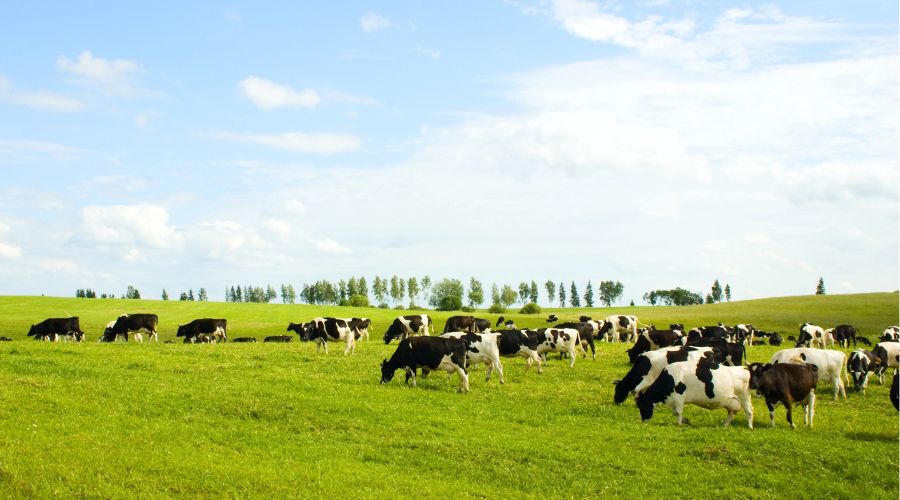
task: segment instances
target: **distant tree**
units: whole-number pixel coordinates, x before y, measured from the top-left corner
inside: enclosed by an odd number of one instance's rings
[[[584,298],[586,307],[594,307],[594,295],[592,285],[589,280],[586,286]]]
[[[822,277],[820,277],[817,284],[816,289],[816,295],[825,295],[826,291],[824,281]]]
[[[383,279],[376,275],[373,282],[373,294],[379,304],[385,303],[387,297],[386,290],[387,288],[385,284],[386,279]]]
[[[101,296],[101,298],[105,299],[108,298],[108,297],[106,293],[102,293]],[[166,300],[168,300],[167,298]]]
[[[713,294],[706,294],[705,299],[705,303],[708,304],[712,304],[716,301],[715,300],[712,295]]]
[[[532,280],[530,285],[530,289],[529,296],[531,302],[537,304],[539,297],[538,286],[536,282]]]
[[[270,285],[268,283],[266,288],[265,295],[265,301],[267,302],[271,302],[271,301],[276,299],[277,297],[277,293],[275,289]]]
[[[633,298],[632,300],[631,300],[629,305],[632,307],[636,306],[635,305]]]
[[[341,279],[338,283],[338,287],[339,297],[341,300],[345,300],[348,296],[348,288],[347,283],[345,280]]]
[[[547,292],[548,298],[548,302],[552,304],[555,300],[556,292],[556,287],[555,283],[551,280],[547,280],[544,285]]]
[[[646,293],[643,295],[643,299],[647,304],[648,302],[651,306],[655,306],[658,299],[658,296],[656,291],[651,291]]]
[[[430,304],[438,310],[459,310],[462,306],[462,301],[464,293],[464,288],[460,280],[450,279],[444,279],[433,286],[430,300]]]
[[[358,280],[354,277],[350,277],[347,282],[347,293],[348,297],[359,294],[358,285]]]
[[[204,302],[209,300],[208,298],[208,294],[205,288],[201,287],[199,290],[197,300],[200,301]]]
[[[401,302],[406,295],[406,281],[400,277],[399,281],[400,297]]]
[[[519,301],[523,303],[523,304],[528,302],[530,297],[530,285],[526,282],[520,282],[518,287],[518,291]]]
[[[731,302],[731,298],[732,298],[731,292],[730,285],[726,283],[724,290],[724,295],[727,302]]]
[[[234,287],[233,302],[242,302],[243,300],[242,290],[240,286],[236,286],[238,287]]]
[[[195,299],[192,289],[189,289],[188,296],[188,300],[190,301],[194,301]]]
[[[169,296],[166,290],[164,288],[162,291],[162,297],[161,295],[162,300],[166,301],[169,300]]]
[[[566,307],[566,293],[565,288],[563,282],[560,282],[559,285],[558,290],[558,294],[560,303],[560,307],[562,308]]]
[[[718,280],[716,279],[711,287],[711,291],[710,295],[714,302],[721,302],[723,294],[722,288]]]
[[[426,275],[421,278],[420,283],[420,287],[424,302],[428,303],[430,298],[430,294],[432,285],[432,278],[428,275]]]
[[[574,280],[571,283],[569,299],[572,307],[580,307],[580,298]]]
[[[599,287],[599,301],[607,306],[605,307],[610,307],[612,303],[617,301],[623,295],[624,287],[621,282],[609,280],[610,281],[601,281]]]
[[[123,298],[130,299],[139,299],[141,298],[139,290],[134,287],[130,285],[129,285],[125,294]]]
[[[85,298],[85,291],[82,289],[77,289],[75,293],[75,297],[78,298]]]
[[[407,278],[407,293],[411,304],[415,303],[421,291],[418,280],[414,277]]]
[[[188,296],[186,292],[181,292],[179,300],[182,301],[189,301]]]
[[[468,294],[467,294],[469,306],[474,308],[481,305],[484,301],[484,291],[482,283],[473,277],[470,278],[469,289]]]
[[[511,304],[515,303],[517,299],[517,295],[515,291],[511,286],[507,285],[503,285],[500,294],[500,303],[507,309]]]
[[[390,279],[390,296],[394,302],[396,304],[400,303],[403,298],[400,287],[400,280],[397,275],[393,275]]]
[[[367,302],[368,300],[369,290],[368,285],[364,277],[360,277],[358,283],[358,294],[366,297]]]

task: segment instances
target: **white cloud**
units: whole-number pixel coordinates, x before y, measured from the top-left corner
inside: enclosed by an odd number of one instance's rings
[[[40,262],[40,266],[43,270],[55,272],[62,272],[70,274],[77,274],[80,270],[79,266],[73,261],[65,259],[45,259]]]
[[[298,91],[284,85],[254,76],[250,76],[238,82],[241,93],[258,107],[266,110],[284,107],[304,107],[311,108],[317,106],[321,101],[316,91],[309,89]]]
[[[7,244],[0,242],[0,258],[9,259],[16,259],[20,257],[22,253],[20,247],[15,246]]]
[[[109,95],[124,97],[134,97],[146,93],[135,86],[133,79],[139,74],[143,73],[143,69],[134,61],[117,59],[112,60],[96,57],[89,51],[83,51],[74,62],[63,55],[57,59],[57,68],[61,72],[72,76],[75,82],[85,86],[97,89]]]
[[[414,50],[418,53],[427,56],[434,59],[437,59],[441,57],[441,55],[438,51],[419,45],[415,45]]]
[[[0,74],[0,99],[5,99],[15,104],[44,111],[59,112],[76,112],[84,109],[85,105],[82,101],[70,97],[48,92],[35,91],[29,92],[24,92],[15,90],[13,83],[7,78]]]
[[[316,133],[310,134],[298,132],[293,132],[277,134],[239,133],[223,131],[212,131],[208,135],[215,139],[249,143],[304,153],[325,155],[351,152],[360,148],[361,142],[359,138],[351,134],[333,133]]]
[[[385,28],[391,25],[389,20],[379,15],[372,12],[368,12],[361,17],[359,22],[361,27],[365,33],[369,34]]]
[[[330,238],[321,238],[313,241],[315,247],[322,252],[332,254],[343,255],[350,254],[351,250]]]
[[[59,162],[70,161],[85,152],[77,148],[55,143],[40,141],[8,141],[0,140],[0,165],[5,164],[13,164],[50,161]]]
[[[87,206],[82,209],[82,223],[86,234],[98,243],[131,246],[137,245],[157,249],[169,249],[179,247],[183,242],[183,235],[175,228],[168,224],[169,214],[163,207],[143,204],[137,205]]]
[[[122,260],[129,262],[135,263],[140,262],[144,262],[147,260],[144,254],[139,250],[135,248],[131,248],[122,256]]]

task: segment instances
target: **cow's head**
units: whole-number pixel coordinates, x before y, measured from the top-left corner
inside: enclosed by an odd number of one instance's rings
[[[760,379],[763,373],[769,369],[773,365],[766,363],[767,364],[757,363],[750,363],[747,367],[750,373],[750,380],[749,385],[750,389],[758,389],[760,384]]]
[[[315,333],[318,326],[316,322],[310,322],[299,325],[300,331],[298,334],[301,341],[306,342],[313,338]]]
[[[389,344],[392,340],[401,336],[404,330],[399,320],[395,320],[389,327],[385,333],[383,338],[385,344]]]
[[[303,329],[304,325],[291,322],[290,322],[286,330],[287,331],[292,331],[296,333],[297,335],[301,335],[302,337]]]
[[[638,393],[635,397],[635,403],[639,410],[641,417],[641,421],[646,421],[652,418],[654,410],[654,405],[648,396],[644,393]]]
[[[30,327],[28,334],[28,336],[34,336],[37,334],[37,330],[35,325],[33,323]]]
[[[381,372],[382,374],[380,384],[386,384],[391,381],[394,375],[395,371],[394,369],[391,369],[386,359],[385,358],[381,364]]]
[[[178,325],[178,329],[177,332],[176,337],[182,337],[187,336],[187,335],[189,331],[189,325]]]

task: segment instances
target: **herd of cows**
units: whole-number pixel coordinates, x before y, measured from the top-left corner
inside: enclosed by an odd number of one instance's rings
[[[468,368],[486,364],[486,381],[496,370],[501,384],[505,382],[501,358],[524,357],[526,373],[533,364],[540,374],[548,353],[559,353],[573,368],[578,354],[596,356],[595,342],[630,342],[634,345],[626,351],[632,368],[615,383],[614,402],[619,405],[633,395],[642,420],[651,419],[656,404],[668,405],[681,425],[685,404],[727,411],[726,427],[740,410],[745,411],[749,428],[753,426],[752,390],[763,396],[770,414],[770,425],[775,426],[775,406],[781,402],[787,410],[787,422],[794,428],[792,409],[797,403],[803,407],[804,424],[812,427],[815,410],[815,388],[820,379],[831,383],[835,400],[846,395],[844,380],[852,379],[856,390],[864,392],[872,374],[883,384],[887,368],[895,368],[889,396],[896,410],[900,405],[898,393],[898,369],[900,365],[900,327],[887,327],[872,350],[856,349],[858,341],[871,346],[869,339],[859,336],[850,324],[828,329],[806,323],[801,327],[794,347],[775,352],[769,363],[743,365],[747,347],[765,342],[779,347],[785,340],[777,333],[760,331],[748,324],[705,326],[687,330],[679,323],[662,330],[639,322],[634,315],[613,315],[599,321],[583,316],[576,322],[560,322],[554,314],[546,319],[553,327],[521,330],[501,316],[493,326],[490,320],[468,316],[449,317],[440,336],[434,336],[435,328],[430,316],[423,314],[395,317],[382,338],[386,345],[398,338],[400,343],[390,358],[381,362],[381,384],[389,383],[397,370],[404,369],[407,383],[416,384],[418,369],[426,377],[431,370],[458,374],[460,392],[469,391]],[[344,355],[354,353],[357,340],[368,339],[371,322],[368,318],[319,318],[303,323],[289,323],[287,331],[295,333],[302,342],[312,341],[327,354],[329,341],[344,344]],[[157,314],[125,314],[108,323],[98,342],[111,342],[132,337],[141,343],[144,330],[150,339],[157,341]],[[211,343],[228,341],[226,319],[203,318],[178,326],[177,337],[183,337],[185,343]],[[85,340],[77,317],[47,319],[31,327],[27,336],[40,340]],[[262,342],[292,342],[293,335],[266,336]],[[848,354],[834,348],[836,343],[845,348],[852,342],[855,350]],[[255,337],[240,337],[229,342],[257,342]]]

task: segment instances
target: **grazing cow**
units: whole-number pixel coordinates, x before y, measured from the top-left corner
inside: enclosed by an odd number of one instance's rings
[[[537,352],[538,341],[536,336],[532,337],[527,334],[525,330],[500,330],[499,347],[500,356],[507,357],[522,356],[526,361],[526,366],[525,371],[527,372],[532,363],[536,363],[538,372],[542,374],[542,361]]]
[[[689,343],[695,342],[701,339],[714,338],[722,339],[730,342],[733,341],[732,335],[727,328],[721,325],[715,326],[706,326],[694,328],[689,331],[687,335],[686,342]]]
[[[84,333],[80,328],[80,324],[79,317],[71,317],[67,318],[48,318],[35,325],[31,325],[28,336],[56,341],[61,336],[68,336],[74,333],[74,341],[81,342],[84,338]]]
[[[447,319],[442,333],[457,332],[474,332],[474,316],[452,316]]]
[[[855,349],[857,342],[857,330],[851,325],[839,325],[831,329],[826,330],[826,334],[830,334],[835,342],[836,341],[844,348],[849,347],[849,342],[852,340]]]
[[[570,367],[574,367],[575,359],[575,349],[579,342],[579,334],[577,330],[569,328],[542,328],[535,331],[527,331],[529,336],[533,336],[537,338],[537,352],[541,357],[545,365],[546,363],[546,352],[552,352],[567,353],[570,359]]]
[[[619,405],[626,400],[629,394],[640,392],[653,383],[665,367],[673,363],[691,360],[696,360],[702,357],[709,357],[712,361],[721,361],[721,353],[711,347],[697,347],[693,346],[679,347],[673,346],[643,353],[639,355],[629,372],[620,380],[615,381],[614,402]]]
[[[186,344],[191,339],[201,334],[210,334],[214,336],[216,340],[227,341],[227,319],[220,319],[205,318],[201,319],[196,319],[185,325],[179,325],[177,332],[176,337],[185,337]]]
[[[583,357],[586,357],[588,348],[591,350],[592,361],[596,358],[596,351],[594,343],[594,337],[595,329],[590,323],[586,322],[575,323],[573,322],[567,322],[565,323],[560,323],[555,325],[554,328],[570,328],[578,331],[579,337],[579,345],[581,346],[583,353]]]
[[[781,335],[776,332],[772,332],[774,333],[769,334],[769,344],[773,346],[779,346],[783,343],[783,339]]]
[[[233,343],[256,343],[257,339],[253,337],[239,337],[232,340],[230,341]]]
[[[815,347],[817,343],[824,349],[826,349],[829,338],[833,349],[834,345],[834,339],[832,335],[825,331],[822,327],[808,323],[804,323],[801,327],[800,334],[795,347]]]
[[[503,369],[500,359],[499,342],[500,344],[500,332],[494,332],[484,333],[480,334],[467,332],[448,332],[441,335],[444,338],[454,338],[462,340],[466,343],[466,355],[468,363],[484,363],[487,367],[486,381],[489,381],[492,373],[495,370],[499,373],[500,383],[505,384]]]
[[[639,336],[633,347],[625,351],[628,355],[630,363],[633,365],[639,355],[645,352],[673,345],[681,339],[681,331],[677,330],[653,330],[649,331],[643,331]]]
[[[686,330],[684,324],[670,324],[669,327],[670,330],[677,330],[681,332],[683,335]]]
[[[371,320],[367,318],[351,318],[350,323],[350,327],[355,333],[355,338],[358,339],[364,337],[367,342],[369,339],[369,332],[368,330],[371,325]]]
[[[505,316],[499,316],[496,323],[495,327],[500,327],[506,321],[504,317]]]
[[[793,348],[777,351],[770,360],[771,364],[783,363],[804,364],[816,365],[818,369],[819,380],[826,380],[832,382],[835,401],[841,394],[846,400],[846,392],[844,382],[841,376],[846,363],[846,354],[842,351],[811,348]]]
[[[628,342],[635,342],[637,339],[637,317],[628,315],[611,315],[605,319],[599,329],[598,334],[600,336],[606,335],[608,341],[613,342],[618,342],[619,338],[619,333],[628,333]]]
[[[289,335],[277,335],[275,336],[268,336],[264,338],[263,342],[266,343],[274,342],[275,343],[285,343],[293,341],[293,337]]]
[[[871,346],[872,344],[869,338],[864,336],[857,336],[856,339],[861,343],[867,346]]]
[[[552,323],[560,321],[559,320],[557,316],[558,315],[552,314],[551,313],[545,321],[548,323]]]
[[[896,326],[891,326],[884,330],[881,337],[880,336],[880,341],[884,342],[885,341],[896,341],[900,340],[900,327]]]
[[[396,370],[402,368],[406,369],[406,384],[412,379],[413,387],[417,387],[416,378],[416,370],[421,368],[425,377],[430,371],[443,370],[451,373],[456,372],[460,378],[459,391],[465,392],[469,391],[468,376],[465,366],[466,360],[466,343],[460,339],[424,336],[422,337],[411,337],[402,339],[389,360],[385,359],[381,365],[381,384],[386,384],[391,381]]]
[[[896,410],[900,411],[900,373],[895,373],[893,377],[892,382],[890,389],[889,396],[892,403]]]
[[[140,314],[129,314],[123,315],[116,319],[111,328],[107,328],[101,340],[105,342],[111,342],[115,341],[118,335],[123,335],[126,342],[128,341],[128,333],[134,332],[135,341],[142,342],[141,330],[147,330],[149,338],[158,341],[157,331],[156,330],[159,320],[157,314]]]
[[[305,342],[311,340],[317,343],[317,354],[322,347],[326,355],[328,352],[328,342],[344,342],[345,346],[344,355],[355,352],[355,343],[356,333],[350,326],[352,320],[345,318],[315,318],[309,323],[303,326],[303,332],[300,336],[301,341]]]
[[[877,357],[870,351],[860,349],[849,354],[847,365],[847,371],[853,381],[856,391],[864,394],[870,374],[876,370],[877,366]]]
[[[396,338],[404,339],[410,335],[429,335],[429,332],[434,333],[433,323],[429,315],[413,315],[397,317],[392,323],[384,335],[384,341],[386,345]]]
[[[746,353],[746,348],[743,344],[734,342],[727,342],[724,338],[716,337],[708,337],[693,341],[688,341],[685,345],[698,346],[702,346],[713,347],[720,351],[723,357],[723,363],[733,366],[738,366],[742,365],[743,359]]]
[[[785,406],[787,413],[786,417],[791,429],[795,428],[792,417],[792,410],[795,403],[802,404],[804,413],[804,424],[812,428],[815,409],[815,390],[818,380],[818,370],[815,365],[769,364],[752,363],[748,366],[750,373],[750,388],[755,390],[764,397],[769,411],[771,427],[775,427],[775,405],[780,402]]]
[[[753,410],[749,386],[750,374],[748,370],[740,365],[734,367],[717,364],[706,359],[679,362],[668,365],[649,387],[634,397],[643,422],[652,418],[655,403],[664,403],[675,413],[677,424],[682,426],[684,404],[693,404],[708,409],[724,408],[728,413],[723,425],[727,427],[733,419],[736,413],[742,409],[746,413],[749,428],[753,429]]]
[[[877,367],[875,371],[879,378],[880,383],[884,385],[885,373],[888,368],[894,368],[896,372],[900,367],[898,364],[898,355],[900,355],[900,343],[889,341],[877,343],[872,352],[876,358],[875,363]]]

